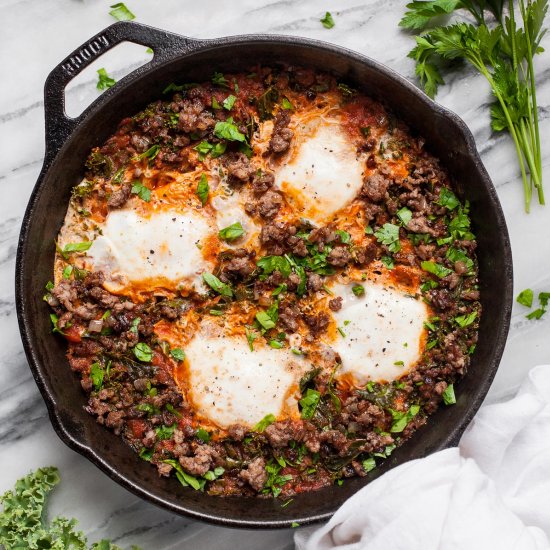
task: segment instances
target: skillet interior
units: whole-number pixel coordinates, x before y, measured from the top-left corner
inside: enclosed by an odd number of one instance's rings
[[[303,524],[328,518],[344,501],[367,483],[397,465],[455,444],[481,403],[497,370],[507,336],[512,300],[512,262],[507,230],[495,190],[477,154],[472,136],[460,119],[432,102],[404,79],[365,57],[327,44],[291,37],[250,36],[180,44],[156,66],[144,67],[124,79],[88,109],[49,167],[45,166],[28,207],[20,238],[16,273],[18,314],[23,341],[31,369],[48,407],[54,427],[64,442],[91,460],[113,479],[138,495],[178,513],[230,526],[253,527],[288,527],[293,520]],[[62,223],[72,188],[82,178],[82,166],[91,147],[103,142],[114,130],[120,119],[135,113],[162,95],[162,90],[168,83],[207,80],[214,70],[245,70],[258,61],[271,65],[279,60],[329,70],[383,103],[425,139],[428,147],[441,161],[457,185],[461,196],[470,200],[473,229],[477,237],[483,314],[479,331],[479,341],[467,376],[457,384],[457,405],[438,410],[424,427],[367,477],[347,480],[342,487],[335,486],[297,496],[291,505],[282,509],[278,500],[213,497],[181,487],[175,479],[159,478],[155,468],[143,461],[119,438],[95,422],[94,418],[84,411],[85,397],[65,358],[65,342],[51,335],[48,306],[42,299],[42,289],[52,273],[55,237]]]

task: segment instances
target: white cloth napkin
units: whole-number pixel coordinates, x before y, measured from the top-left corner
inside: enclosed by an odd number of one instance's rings
[[[506,402],[482,407],[462,438],[458,448],[451,448],[397,467],[368,485],[344,503],[327,524],[320,528],[306,528],[295,532],[296,550],[535,550],[550,549],[550,365],[542,365],[532,369],[515,397]]]

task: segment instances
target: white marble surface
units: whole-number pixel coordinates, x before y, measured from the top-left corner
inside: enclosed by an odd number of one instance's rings
[[[42,465],[54,464],[60,467],[63,480],[53,499],[51,512],[78,517],[81,525],[93,541],[108,535],[122,545],[139,544],[142,548],[159,550],[186,548],[223,549],[292,548],[292,531],[248,532],[218,528],[181,518],[146,503],[119,487],[83,458],[65,447],[53,432],[46,414],[46,409],[30,375],[19,338],[15,312],[13,283],[16,245],[23,212],[41,166],[44,148],[42,88],[49,70],[85,40],[114,21],[108,14],[110,0],[0,0],[0,72],[2,79],[0,94],[0,402],[0,493],[10,487],[17,478]],[[126,0],[140,22],[198,38],[257,32],[301,35],[330,41],[365,53],[409,77],[413,75],[412,62],[405,57],[412,40],[396,26],[405,2],[381,0],[241,0],[233,2],[208,0]],[[550,207],[535,207],[529,216],[522,211],[522,190],[513,149],[508,137],[491,135],[488,123],[488,90],[482,78],[466,70],[453,76],[452,83],[442,90],[438,100],[461,115],[474,133],[484,161],[497,188],[508,221],[514,256],[516,291],[529,286],[538,291],[550,291]],[[537,322],[526,321],[522,307],[515,304],[510,335],[502,364],[487,401],[498,401],[513,392],[530,366],[550,360],[550,315]],[[542,137],[550,136],[550,52],[546,52],[537,59]],[[118,78],[148,56],[142,47],[116,49],[102,58],[95,68],[104,66]],[[76,113],[97,96],[94,71],[87,71],[67,92],[71,112]],[[550,201],[550,141],[543,141],[544,164]],[[326,10],[332,11],[337,25],[329,31],[318,22]]]

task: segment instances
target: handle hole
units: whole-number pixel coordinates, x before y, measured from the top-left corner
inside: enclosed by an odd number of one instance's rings
[[[65,109],[67,116],[74,118],[78,117],[90,104],[102,94],[104,90],[97,90],[99,76],[97,70],[104,69],[109,77],[117,81],[152,60],[153,55],[147,47],[128,41],[121,43],[101,56],[87,67],[70,82],[65,90]]]

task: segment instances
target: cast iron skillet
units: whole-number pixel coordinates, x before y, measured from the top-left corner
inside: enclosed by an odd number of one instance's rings
[[[67,445],[89,459],[115,481],[144,499],[183,515],[228,526],[265,528],[288,527],[294,521],[305,524],[327,519],[349,497],[370,481],[397,465],[455,445],[482,402],[496,373],[508,332],[512,298],[512,258],[506,225],[496,193],[476,150],[473,137],[460,118],[435,103],[399,75],[365,56],[333,45],[297,37],[254,35],[207,40],[190,39],[135,23],[118,22],[96,35],[57,66],[49,75],[45,87],[46,153],[43,167],[27,207],[19,240],[16,270],[17,312],[23,343],[32,373],[47,405],[53,427]],[[42,299],[44,285],[52,276],[54,241],[64,217],[72,187],[81,180],[83,165],[90,149],[106,140],[123,117],[134,114],[159,97],[167,83],[208,80],[214,70],[245,70],[257,62],[273,63],[279,60],[328,70],[389,106],[393,112],[426,139],[427,144],[456,181],[460,195],[471,202],[473,228],[478,237],[478,251],[483,311],[478,343],[467,377],[457,385],[457,405],[439,409],[424,427],[367,477],[348,480],[340,487],[336,486],[297,496],[289,507],[281,508],[279,500],[213,497],[180,486],[175,479],[159,478],[156,469],[140,459],[122,440],[101,426],[83,408],[86,399],[65,358],[65,341],[52,335],[47,305]],[[104,52],[126,40],[153,48],[154,58],[109,89],[76,119],[68,118],[64,110],[64,88],[71,79]]]

